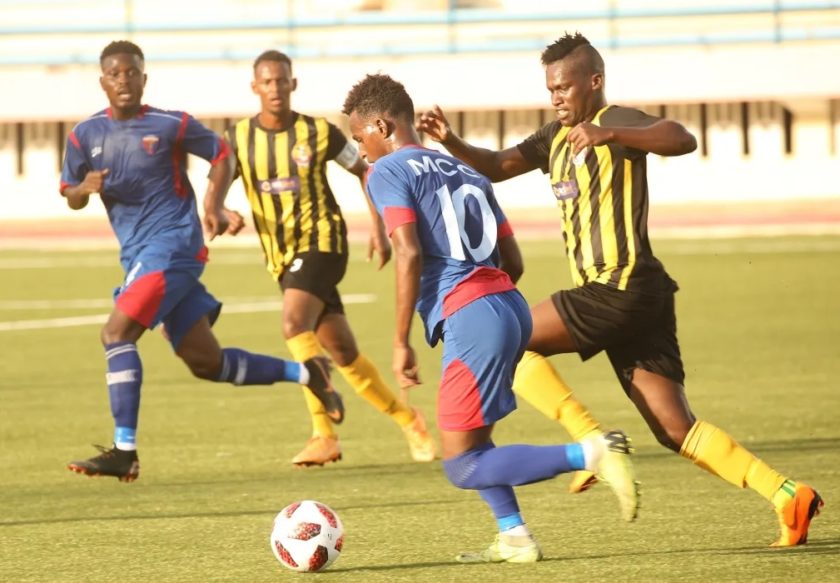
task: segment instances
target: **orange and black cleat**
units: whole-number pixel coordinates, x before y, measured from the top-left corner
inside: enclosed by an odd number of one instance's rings
[[[138,478],[140,468],[138,456],[136,450],[127,451],[118,449],[115,445],[109,449],[100,445],[93,445],[102,453],[87,460],[70,462],[67,467],[72,471],[90,476],[109,476],[116,477],[122,482],[132,482]]]

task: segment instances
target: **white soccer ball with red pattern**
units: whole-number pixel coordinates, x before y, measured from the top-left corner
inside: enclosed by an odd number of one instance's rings
[[[313,572],[325,569],[337,559],[342,550],[344,529],[338,514],[325,504],[311,500],[304,500],[287,505],[275,518],[270,538],[272,551],[279,562],[289,569],[300,572]]]

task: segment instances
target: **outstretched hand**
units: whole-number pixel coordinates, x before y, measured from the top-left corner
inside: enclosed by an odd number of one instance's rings
[[[432,139],[440,143],[446,142],[452,135],[451,127],[441,108],[437,105],[434,105],[433,109],[422,113],[415,125],[416,129],[426,134]]]

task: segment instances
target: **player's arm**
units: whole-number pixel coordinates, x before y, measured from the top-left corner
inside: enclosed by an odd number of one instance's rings
[[[334,124],[329,124],[329,144],[327,154],[327,159],[332,159],[341,166],[359,178],[361,187],[371,218],[372,223],[366,260],[371,261],[375,252],[379,257],[379,270],[391,259],[391,245],[387,236],[384,224],[368,194],[366,182],[369,166],[360,156],[358,150]]]
[[[81,183],[74,185],[64,185],[61,189],[61,193],[66,199],[69,208],[75,210],[79,210],[83,208],[88,204],[90,195],[101,192],[103,187],[105,178],[109,173],[108,169],[88,171]]]
[[[367,260],[370,261],[373,257],[375,252],[379,257],[379,270],[391,260],[392,250],[382,218],[377,211],[373,202],[367,192],[366,179],[369,167],[366,162],[357,155],[357,161],[348,170],[359,178],[360,183],[363,194],[370,213],[372,224],[367,254]]]
[[[439,106],[435,105],[433,110],[422,113],[416,125],[417,129],[427,134],[434,140],[442,144],[454,156],[464,161],[494,182],[502,181],[525,173],[538,167],[536,164],[526,159],[517,147],[496,151],[477,147],[470,144],[453,132],[449,123]]]
[[[396,279],[396,324],[394,340],[393,369],[396,378],[401,387],[406,388],[420,383],[416,355],[410,343],[411,326],[420,289],[420,277],[422,270],[422,253],[415,222],[408,222],[397,227],[390,233],[394,248]]]
[[[575,154],[586,147],[613,143],[626,147],[663,156],[678,156],[693,152],[697,146],[696,138],[681,124],[675,121],[667,119],[658,119],[647,125],[643,125],[639,127],[611,126],[606,125],[601,127],[587,122],[581,123],[570,131],[567,138]]]
[[[502,238],[498,241],[499,259],[499,268],[507,274],[515,284],[521,278],[524,272],[524,265],[520,249],[514,236],[511,234]]]
[[[224,208],[224,202],[231,183],[233,174],[229,158],[229,147],[222,139],[223,150],[218,158],[211,162],[211,168],[208,174],[208,180],[204,198],[204,226],[207,236],[211,240],[229,230],[231,226],[231,210]]]

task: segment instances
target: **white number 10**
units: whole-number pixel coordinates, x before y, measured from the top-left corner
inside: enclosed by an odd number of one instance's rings
[[[460,260],[466,260],[464,249],[468,251],[473,260],[479,262],[488,258],[495,248],[497,240],[497,225],[495,217],[486,196],[485,192],[476,186],[469,184],[463,184],[450,195],[449,188],[445,185],[436,191],[439,201],[450,247],[451,257]],[[472,195],[478,203],[481,211],[482,227],[481,239],[476,247],[472,246],[465,227],[466,219],[466,197]]]

